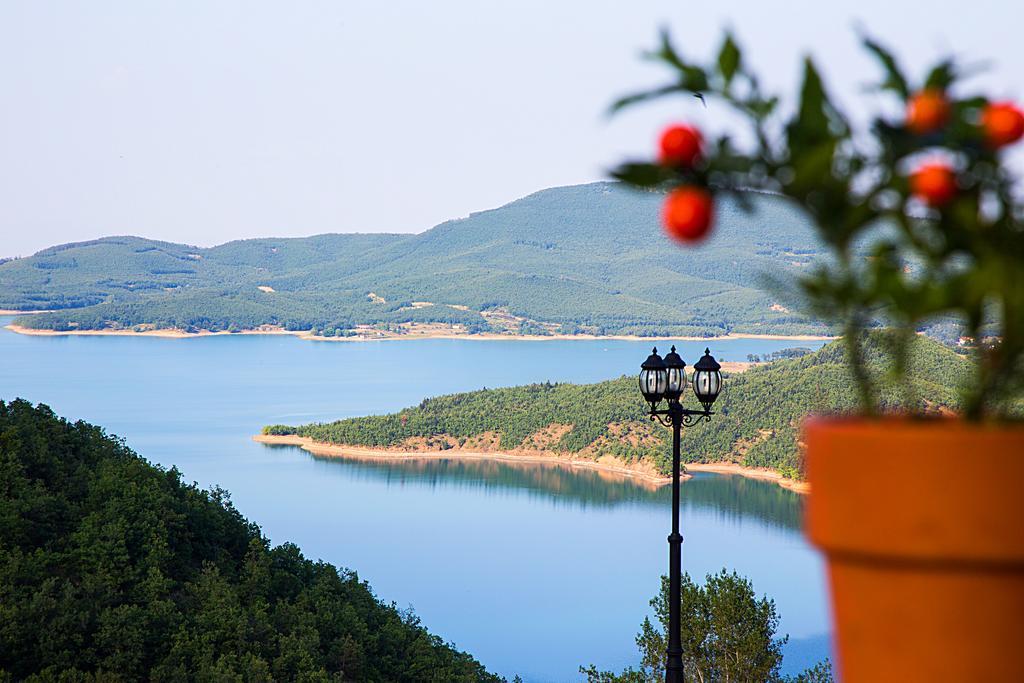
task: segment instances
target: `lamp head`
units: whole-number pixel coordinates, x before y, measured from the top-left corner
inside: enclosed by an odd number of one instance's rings
[[[721,366],[710,354],[710,350],[706,348],[705,353],[694,366],[694,371],[692,380],[694,393],[707,412],[711,407],[719,396],[722,386]]]
[[[676,347],[672,345],[670,353],[665,356],[664,362],[667,372],[667,377],[665,394],[665,398],[670,401],[678,401],[684,391],[686,384],[685,363],[676,351]]]
[[[651,355],[642,363],[639,378],[640,390],[647,402],[651,404],[652,408],[665,397],[668,379],[668,371],[664,360],[658,354],[655,347]]]

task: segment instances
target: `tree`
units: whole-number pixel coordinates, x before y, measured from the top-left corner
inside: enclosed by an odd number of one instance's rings
[[[208,492],[182,482],[180,473],[151,465],[98,427],[61,420],[48,408],[17,400],[0,403],[0,681],[90,681],[123,680],[174,681],[448,681],[496,683],[500,680],[469,655],[455,649],[424,628],[414,614],[381,601],[354,572],[307,559],[294,544],[274,546],[231,505],[227,491],[215,488]]]
[[[684,652],[685,674],[688,683],[752,683],[756,682],[803,683],[832,683],[831,666],[827,659],[794,678],[784,677],[779,673],[783,658],[782,649],[789,636],[776,637],[779,618],[774,601],[767,597],[757,598],[750,580],[722,569],[719,573],[707,575],[703,586],[695,584],[688,574],[683,575],[681,585],[681,638]],[[660,593],[651,602],[659,626],[646,617],[636,640],[642,656],[640,669],[628,668],[620,674],[599,671],[593,665],[579,670],[587,676],[588,683],[655,683],[663,680],[669,607],[669,578],[662,576]]]
[[[795,677],[788,679],[788,683],[834,683],[833,671],[830,659],[826,659],[807,669]]]
[[[684,575],[681,587],[681,632],[687,676],[692,681],[766,681],[776,677],[782,661],[782,647],[789,637],[774,638],[779,620],[774,601],[767,598],[757,599],[751,582],[734,572],[730,574],[723,569],[719,574],[709,574],[703,587],[694,583],[688,574]],[[663,577],[660,595],[652,603],[661,628],[656,627],[646,618],[637,640],[643,654],[643,664],[662,677],[669,610],[667,577]]]
[[[705,142],[701,159],[665,155],[665,142],[655,162],[626,162],[611,175],[637,187],[669,190],[664,206],[665,228],[674,235],[678,228],[674,207],[688,197],[700,197],[701,216],[710,221],[712,196],[730,192],[739,202],[753,190],[782,195],[808,220],[830,253],[797,279],[805,312],[840,326],[862,414],[878,414],[883,396],[867,369],[862,347],[865,330],[881,323],[894,328],[888,352],[896,382],[905,388],[907,403],[915,402],[907,356],[917,331],[936,321],[955,319],[962,325],[962,335],[978,342],[971,355],[973,371],[960,391],[965,419],[1002,421],[1013,414],[1024,383],[1024,241],[1021,236],[1024,207],[1019,190],[1021,177],[1005,148],[1024,139],[1024,112],[1015,103],[991,100],[985,92],[966,93],[961,82],[976,71],[949,57],[937,60],[922,77],[913,78],[900,68],[894,55],[870,37],[862,37],[864,49],[878,61],[882,75],[871,90],[889,95],[889,112],[851,118],[833,98],[812,57],[804,58],[802,83],[797,96],[764,92],[752,61],[727,32],[716,57],[699,64],[678,51],[666,31],[656,49],[647,55],[672,73],[669,83],[619,99],[612,110],[680,93],[694,107],[693,93],[713,108],[724,105],[745,122],[745,135],[731,129]],[[684,128],[676,123],[665,134]]]

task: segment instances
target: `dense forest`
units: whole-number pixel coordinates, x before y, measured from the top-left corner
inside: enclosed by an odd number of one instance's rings
[[[397,413],[298,426],[274,425],[263,428],[266,434],[294,434],[329,443],[391,448],[410,443],[421,449],[546,449],[592,459],[611,454],[628,463],[647,461],[663,474],[669,472],[668,430],[649,420],[634,377],[623,378],[589,385],[547,383],[463,393],[429,399]],[[857,401],[841,342],[833,342],[816,352],[754,368],[728,376],[713,421],[685,429],[682,440],[684,456],[688,462],[734,462],[748,466],[774,469],[788,477],[801,478],[797,438],[800,420],[809,413],[840,413],[854,411]],[[890,409],[911,405],[930,411],[957,408],[957,390],[970,368],[964,358],[929,338],[918,337],[912,354],[910,386],[885,388],[883,406]],[[887,335],[876,331],[866,342],[867,362],[884,386]]]
[[[155,467],[94,425],[64,421],[43,406],[35,407],[21,400],[0,404],[0,681],[96,681],[105,680],[198,681],[498,681],[476,661],[425,630],[413,614],[382,603],[353,572],[304,558],[295,545],[270,546],[257,526],[242,517],[222,490],[205,491],[183,483],[179,472]]]
[[[765,273],[780,278],[805,271],[818,252],[804,219],[776,196],[752,195],[750,212],[723,200],[714,236],[698,250],[680,250],[660,232],[658,216],[661,196],[604,183],[547,189],[501,207],[442,224],[419,234],[336,234],[297,239],[250,239],[206,249],[133,237],[113,237],[52,247],[29,257],[0,262],[0,309],[55,311],[16,319],[19,325],[56,330],[155,327],[187,330],[238,331],[268,325],[332,336],[349,334],[358,326],[377,326],[399,332],[412,323],[456,324],[463,332],[671,335],[717,335],[727,333],[821,333],[824,328],[787,309],[784,296],[765,292]]]

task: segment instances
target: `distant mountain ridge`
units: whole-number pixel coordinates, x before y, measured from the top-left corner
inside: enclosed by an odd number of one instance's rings
[[[302,238],[260,238],[201,248],[134,237],[111,237],[47,248],[30,257],[0,263],[0,309],[55,311],[18,319],[20,325],[61,330],[147,327],[195,330],[245,330],[267,325],[334,336],[367,325],[400,331],[414,324],[448,325],[465,332],[715,335],[729,333],[821,333],[824,327],[791,312],[762,289],[762,274],[783,275],[802,271],[819,253],[810,228],[796,210],[774,196],[752,195],[755,210],[748,214],[727,199],[720,202],[714,236],[698,249],[680,249],[661,234],[658,215],[662,196],[605,182],[543,190],[506,205],[447,222],[419,234],[331,234]]]

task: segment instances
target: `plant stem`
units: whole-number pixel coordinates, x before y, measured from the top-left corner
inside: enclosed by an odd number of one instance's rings
[[[866,367],[861,340],[863,329],[858,314],[851,312],[847,317],[844,329],[844,342],[850,367],[856,386],[862,410],[865,416],[872,417],[877,415],[873,383]]]
[[[965,418],[970,421],[980,421],[984,410],[984,399],[990,375],[986,354],[981,338],[981,326],[982,316],[979,311],[972,311],[967,324],[968,333],[975,346],[975,367],[978,375],[973,379],[973,388],[965,391],[963,411]]]
[[[893,356],[893,377],[898,384],[903,397],[904,404],[903,409],[909,412],[916,412],[919,404],[919,398],[915,384],[909,373],[910,367],[910,351],[916,335],[913,326],[907,320],[903,325],[896,327],[894,331]]]

